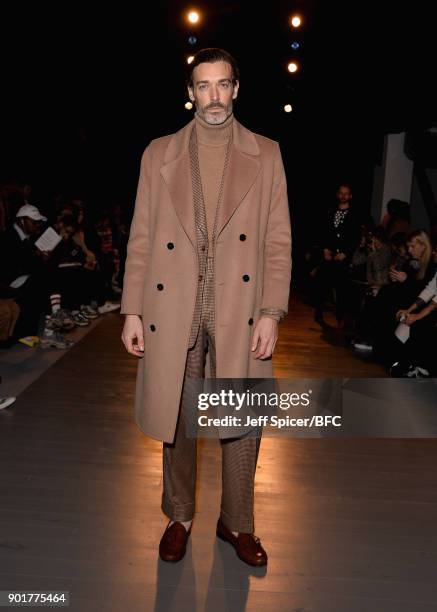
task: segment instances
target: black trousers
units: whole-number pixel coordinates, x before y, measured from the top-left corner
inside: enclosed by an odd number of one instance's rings
[[[348,286],[349,282],[348,269],[348,265],[345,260],[341,261],[328,261],[324,260],[319,266],[314,279],[314,297],[315,312],[316,316],[321,316],[323,312],[324,302],[331,288],[335,290],[336,298],[335,313],[338,320],[341,320],[348,308]]]
[[[81,267],[67,267],[65,268],[58,268],[55,277],[55,285],[62,297],[62,306],[69,309],[78,309],[81,304],[88,304],[94,299],[100,307],[105,303],[106,293],[105,282],[102,273],[98,270],[91,270]]]
[[[410,326],[410,336],[406,343],[402,343],[396,339],[394,354],[396,360],[407,365],[421,366],[429,371],[431,376],[435,376],[437,371],[436,347],[437,333],[437,313],[433,312],[427,316]]]

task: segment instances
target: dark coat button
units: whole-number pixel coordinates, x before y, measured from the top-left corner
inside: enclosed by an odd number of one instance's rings
[[[241,242],[242,241],[245,241],[246,239],[246,235],[244,234],[240,234],[239,238]]]
[[[157,283],[157,289],[160,291],[162,291],[164,287],[163,284],[159,283],[158,285]]]
[[[252,325],[253,323],[253,318],[250,318],[248,322],[249,325]]]
[[[167,243],[167,247],[170,251],[171,250],[174,248],[174,244],[172,242],[168,242],[170,243]]]
[[[156,328],[154,324],[152,324],[150,325],[150,329],[153,333],[156,329]]]
[[[203,277],[202,275],[199,275],[198,278],[199,281],[201,281]]]
[[[245,274],[242,278],[244,282],[248,282],[250,279],[249,275]]]
[[[202,252],[203,251],[204,252],[206,248],[204,245],[201,247]]]

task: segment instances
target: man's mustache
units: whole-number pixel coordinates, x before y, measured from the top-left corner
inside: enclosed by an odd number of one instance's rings
[[[210,104],[205,107],[204,110],[214,109],[215,108],[219,108],[224,110],[226,109],[225,105],[218,103],[213,103],[215,104]]]

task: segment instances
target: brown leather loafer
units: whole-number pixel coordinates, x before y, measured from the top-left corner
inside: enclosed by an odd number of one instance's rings
[[[239,533],[237,538],[224,524],[219,517],[217,525],[217,529],[216,533],[218,537],[224,541],[228,542],[234,547],[239,558],[246,563],[253,566],[263,566],[267,564],[268,557],[260,542],[260,539],[253,534],[245,533]]]
[[[159,547],[159,555],[162,560],[168,562],[178,562],[185,556],[188,538],[191,532],[192,524],[187,532],[181,522],[176,521],[169,527],[170,521],[161,539]]]

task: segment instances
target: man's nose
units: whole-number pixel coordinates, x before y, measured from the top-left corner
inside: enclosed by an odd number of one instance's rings
[[[212,85],[212,86],[210,89],[210,97],[212,101],[216,101],[219,100],[219,91],[217,86],[216,85]]]

